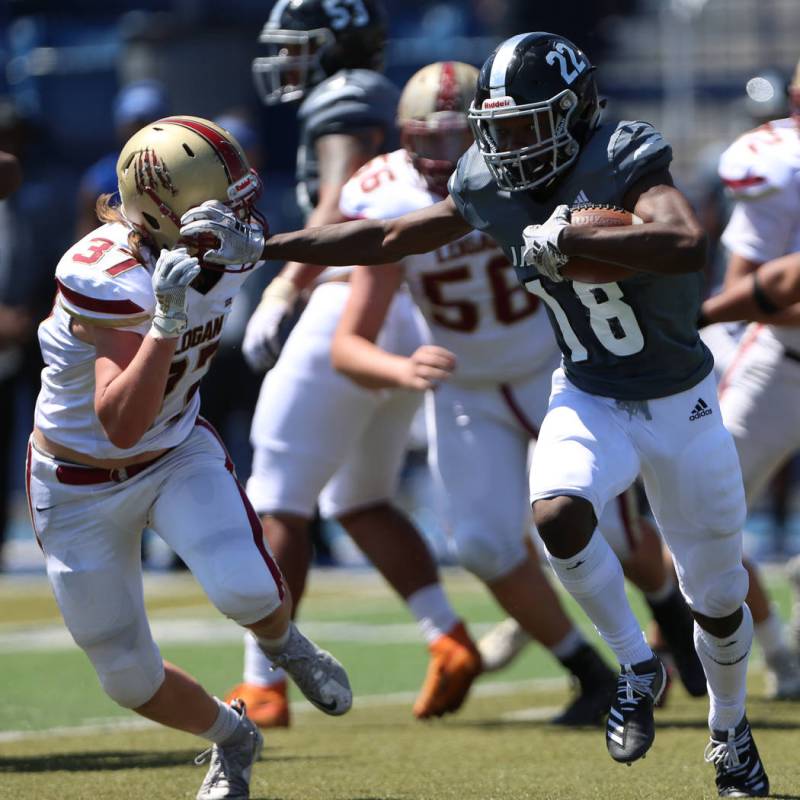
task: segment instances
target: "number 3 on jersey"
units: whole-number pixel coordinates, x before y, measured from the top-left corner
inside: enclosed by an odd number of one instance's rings
[[[616,356],[625,357],[640,352],[644,346],[644,338],[632,307],[623,298],[623,291],[617,283],[589,284],[574,282],[572,286],[574,294],[588,311],[590,327],[601,345]],[[574,364],[588,359],[588,351],[578,338],[564,310],[537,278],[526,283],[526,288],[545,302],[552,312],[565,343],[570,352],[570,359]]]

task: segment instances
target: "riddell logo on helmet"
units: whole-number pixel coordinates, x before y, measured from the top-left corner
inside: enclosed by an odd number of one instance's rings
[[[257,181],[252,172],[237,183],[230,185],[227,191],[229,199],[234,200],[248,193],[257,186]]]
[[[502,108],[515,107],[516,103],[512,97],[506,96],[496,98],[488,98],[483,101],[481,107],[482,110],[494,110]]]

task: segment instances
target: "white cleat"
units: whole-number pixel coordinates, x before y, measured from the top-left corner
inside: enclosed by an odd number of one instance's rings
[[[785,648],[765,657],[767,669],[767,698],[777,700],[800,700],[800,665],[795,655]]]
[[[483,665],[483,672],[494,672],[507,666],[521,653],[531,640],[530,635],[524,631],[516,620],[509,617],[495,626],[477,642],[477,648],[481,656]]]
[[[290,637],[285,650],[279,655],[270,655],[274,668],[283,668],[292,679],[304,695],[313,705],[327,714],[339,716],[345,713],[352,707],[352,692],[347,674],[342,664],[328,652],[320,648],[300,632],[294,623],[290,623]]]
[[[248,800],[250,796],[250,781],[253,764],[259,759],[263,746],[263,738],[259,730],[245,715],[245,706],[241,701],[235,700],[230,704],[241,716],[245,734],[233,744],[222,745],[216,744],[199,755],[194,761],[198,765],[205,763],[210,755],[210,766],[195,800]]]

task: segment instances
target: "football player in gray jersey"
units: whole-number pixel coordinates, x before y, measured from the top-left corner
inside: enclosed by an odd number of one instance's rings
[[[249,322],[243,342],[244,356],[255,369],[268,370],[252,420],[253,468],[246,488],[292,594],[295,611],[302,597],[311,555],[309,524],[318,503],[321,514],[337,519],[405,602],[419,623],[431,653],[427,676],[412,712],[418,717],[438,716],[459,708],[480,668],[480,656],[439,584],[436,566],[421,535],[392,501],[417,400],[399,393],[378,394],[353,387],[334,373],[330,361],[330,339],[348,294],[347,276],[309,264],[289,262],[267,288],[261,303]],[[300,138],[297,161],[299,195],[311,226],[342,221],[338,200],[342,186],[366,161],[399,145],[396,118],[399,91],[380,73],[385,35],[385,16],[378,0],[278,0],[259,38],[268,51],[253,62],[254,81],[266,104],[303,100],[299,106]],[[263,728],[290,724],[286,675],[271,663],[254,637],[246,636],[244,680],[227,695],[245,700],[249,717]],[[405,313],[398,303],[389,345],[402,348],[418,335],[409,299]],[[317,283],[296,327],[286,337],[285,355],[275,364],[290,321],[301,315],[293,310],[301,292]],[[315,398],[324,396],[327,404],[310,425],[308,415]]]
[[[216,235],[220,247],[206,256],[223,262],[282,257],[329,264],[396,262],[407,255],[438,248],[476,227],[496,239],[516,266],[520,280],[545,302],[563,355],[563,367],[554,373],[551,398],[531,467],[531,493],[535,518],[555,573],[586,612],[623,666],[605,734],[612,758],[627,764],[645,755],[654,738],[653,706],[663,691],[665,670],[648,646],[626,599],[620,564],[596,529],[596,520],[607,501],[641,474],[659,528],[673,554],[682,591],[695,618],[695,644],[709,684],[711,738],[704,757],[715,766],[719,796],[765,796],[770,788],[745,715],[746,671],[754,627],[746,604],[747,576],[741,562],[741,529],[746,511],[736,449],[720,418],[710,354],[699,340],[696,324],[706,243],[702,229],[684,196],[674,186],[668,168],[672,152],[659,133],[646,122],[601,121],[593,68],[579,47],[560,36],[540,32],[515,35],[500,45],[484,64],[470,113],[476,142],[451,177],[449,198],[427,209],[391,220],[359,221],[275,236],[266,241],[258,225],[242,230],[225,210],[207,205],[184,215],[184,236]],[[586,201],[616,205],[636,214],[644,224],[612,227],[570,225],[570,204]],[[560,272],[572,256],[621,265],[632,272],[626,280],[591,285],[566,279]]]

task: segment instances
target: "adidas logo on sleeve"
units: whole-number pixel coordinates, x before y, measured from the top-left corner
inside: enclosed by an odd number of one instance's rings
[[[712,415],[713,411],[703,399],[699,398],[689,417],[689,421],[694,421],[708,415]]]

